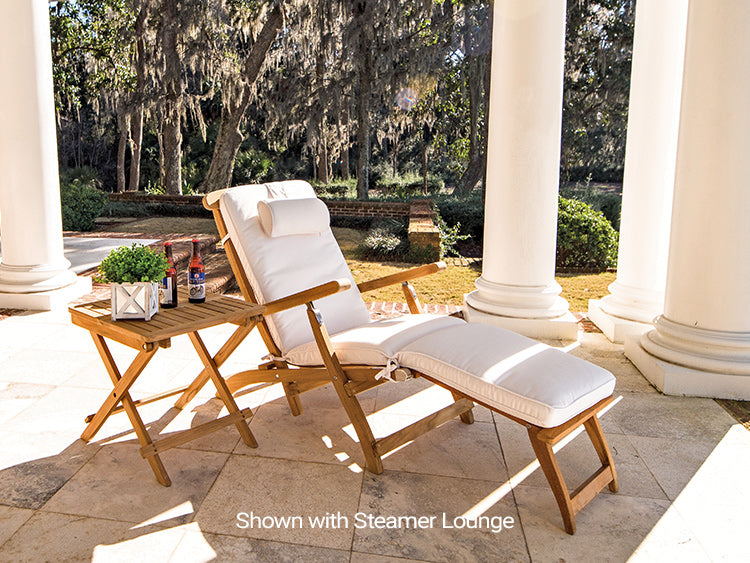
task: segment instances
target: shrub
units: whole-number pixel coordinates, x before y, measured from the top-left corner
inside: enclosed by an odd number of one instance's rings
[[[114,283],[158,282],[163,278],[169,266],[168,262],[164,254],[156,252],[147,246],[134,243],[129,247],[123,246],[112,250],[99,266],[99,274],[96,281]]]
[[[92,231],[95,227],[95,220],[104,210],[108,202],[108,196],[95,187],[97,183],[94,179],[86,182],[76,178],[67,182],[62,182],[60,188],[63,229],[74,231]]]
[[[399,198],[407,198],[422,194],[424,189],[424,183],[422,175],[410,174],[406,174],[402,176],[384,176],[379,179],[373,184],[387,196]],[[428,173],[427,178],[427,187],[428,193],[436,193],[444,188],[444,181],[438,177]]]
[[[458,232],[463,236],[469,236],[476,244],[481,244],[483,240],[484,226],[484,205],[481,198],[481,193],[474,192],[467,197],[457,197],[456,196],[435,198],[435,202],[440,215],[448,226],[452,226],[461,225]]]
[[[596,187],[589,184],[589,178],[587,181],[573,186],[565,186],[560,189],[560,195],[565,198],[570,199],[575,199],[586,203],[596,211],[601,211],[612,225],[615,230],[619,232],[622,201],[622,197],[619,193],[606,192]]]
[[[561,268],[573,268],[603,270],[616,264],[618,243],[618,235],[604,215],[583,202],[559,197],[556,267]]]
[[[456,243],[470,238],[469,235],[464,235],[460,234],[461,224],[459,223],[449,227],[438,212],[435,218],[435,223],[440,233],[440,259],[449,256],[454,256],[461,257],[460,253],[455,248]]]
[[[377,259],[394,259],[403,256],[406,248],[406,243],[403,237],[405,230],[404,222],[394,219],[383,219],[374,221],[367,235],[358,248],[358,253],[362,258]]]
[[[312,185],[318,197],[326,199],[356,199],[356,188],[357,182],[355,178],[346,181],[339,179],[331,182],[328,184],[321,184],[317,182],[311,182]]]
[[[441,258],[439,250],[432,246],[414,245],[410,245],[406,258],[407,261],[412,263],[423,264],[434,262]]]
[[[401,243],[401,239],[396,235],[386,230],[387,229],[378,228],[370,231],[364,241],[363,244],[366,249],[374,254],[381,255],[392,255]]]
[[[273,162],[267,153],[253,149],[243,151],[239,151],[235,159],[231,185],[255,184],[267,181],[273,172]]]

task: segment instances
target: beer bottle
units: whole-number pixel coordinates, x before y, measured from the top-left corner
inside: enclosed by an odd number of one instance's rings
[[[188,270],[188,291],[190,303],[201,303],[205,302],[205,271],[200,254],[198,238],[191,241],[193,246],[192,255]]]
[[[177,306],[177,275],[174,263],[171,242],[164,242],[165,253],[169,266],[165,276],[162,281],[161,286],[161,307],[166,308],[173,308]]]

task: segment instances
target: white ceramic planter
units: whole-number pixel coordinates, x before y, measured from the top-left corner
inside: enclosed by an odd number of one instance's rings
[[[113,320],[133,320],[137,319],[149,321],[159,310],[159,283],[143,282],[138,282],[131,284],[110,284],[111,294],[111,314]]]

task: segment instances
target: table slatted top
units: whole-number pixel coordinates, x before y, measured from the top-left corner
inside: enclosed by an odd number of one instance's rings
[[[84,304],[69,308],[73,324],[130,346],[164,341],[172,337],[226,323],[240,324],[259,320],[264,311],[264,307],[241,300],[214,294],[207,294],[205,302],[200,304],[189,303],[187,291],[183,288],[178,291],[178,307],[170,309],[161,309],[150,321],[138,320],[121,320],[113,321],[111,317],[111,304],[109,299]]]

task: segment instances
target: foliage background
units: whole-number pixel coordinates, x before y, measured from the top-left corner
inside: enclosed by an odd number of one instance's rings
[[[491,54],[492,8],[487,0],[356,0],[288,0],[284,2],[257,0],[72,0],[50,4],[60,166],[71,179],[93,172],[104,191],[131,189],[189,193],[223,187],[205,179],[220,150],[216,138],[229,131],[238,142],[229,183],[244,183],[296,177],[314,179],[324,185],[341,184],[349,195],[402,197],[422,193],[481,191],[486,158],[486,116]],[[568,0],[561,181],[619,182],[622,177],[635,0]],[[266,52],[257,49],[266,28],[275,35]],[[177,142],[178,171],[170,168],[170,143]],[[232,111],[246,102],[235,127],[227,130]],[[253,56],[261,57],[256,78],[246,72]],[[464,228],[477,232],[471,220],[462,220]]]

